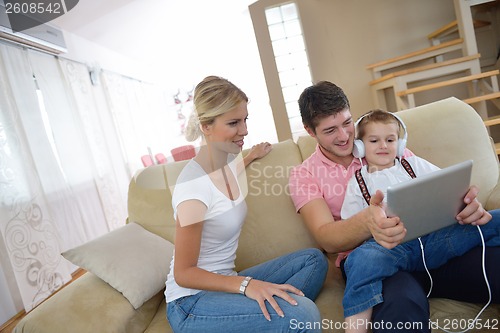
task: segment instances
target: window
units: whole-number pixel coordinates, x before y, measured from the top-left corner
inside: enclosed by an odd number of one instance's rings
[[[289,3],[266,9],[265,13],[267,22],[276,64],[287,113],[292,133],[294,139],[299,135],[304,133],[303,127],[297,102],[298,98],[303,90],[307,87],[311,85],[312,80],[301,26],[296,5],[295,3]]]
[[[41,113],[41,116],[45,131],[53,153],[59,167],[61,173],[64,175],[60,157],[54,140],[53,131],[50,123],[49,116],[45,107],[45,103],[42,91],[40,89],[37,82],[36,77],[33,77],[34,81],[35,81],[36,91],[37,98]]]

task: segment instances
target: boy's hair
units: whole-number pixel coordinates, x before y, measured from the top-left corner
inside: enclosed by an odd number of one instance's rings
[[[300,111],[303,125],[309,127],[315,134],[315,127],[319,124],[320,120],[329,116],[350,108],[349,102],[347,97],[341,88],[331,82],[325,81],[321,81],[305,89],[301,94],[298,101]]]
[[[365,129],[367,124],[375,122],[384,123],[382,124],[396,123],[398,126],[398,138],[402,137],[401,136],[402,125],[400,121],[390,112],[385,111],[380,109],[374,109],[361,116],[356,123],[356,138],[361,140],[366,134]]]

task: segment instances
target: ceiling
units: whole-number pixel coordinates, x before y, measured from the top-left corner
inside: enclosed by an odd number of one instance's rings
[[[74,8],[51,23],[67,31],[120,53],[129,57],[143,59],[144,55],[153,53],[160,49],[169,52],[182,48],[187,42],[191,43],[208,38],[222,28],[225,29],[237,15],[248,11],[248,5],[256,0],[80,0]]]

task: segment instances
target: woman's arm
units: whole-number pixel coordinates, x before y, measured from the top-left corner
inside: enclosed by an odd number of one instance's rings
[[[175,249],[174,276],[178,285],[187,288],[235,293],[239,292],[240,285],[244,277],[234,276],[226,276],[209,272],[201,268],[197,267],[199,252],[201,241],[201,231],[203,227],[203,223],[197,223],[182,227],[177,224],[176,233]]]
[[[177,214],[175,244],[174,275],[175,280],[178,285],[187,288],[234,293],[239,293],[241,283],[245,277],[243,276],[227,276],[209,272],[198,267],[197,264],[200,252],[204,216],[206,212],[206,207],[200,200],[188,200],[179,204],[177,208]],[[291,285],[287,284],[280,285],[252,279],[246,289],[245,295],[250,298],[258,302],[261,309],[266,319],[271,320],[265,305],[266,300],[280,316],[284,315],[273,296],[277,296],[295,305],[296,301],[286,292],[288,291],[300,295],[304,295],[301,291]]]
[[[237,174],[240,175],[252,162],[265,156],[272,150],[272,145],[266,141],[261,143],[253,146],[250,150],[242,159],[244,161],[241,161],[241,157],[237,157],[240,159],[236,166]]]
[[[237,277],[225,276],[209,272],[198,267],[197,264],[200,252],[203,223],[203,219],[207,209],[204,203],[198,200],[188,200],[179,204],[177,208],[177,214],[175,244],[174,275],[176,283],[182,287],[195,289],[228,292],[239,292],[239,287],[244,277]]]
[[[259,159],[265,156],[272,150],[272,145],[267,142],[263,142],[253,146],[248,153],[244,158],[244,166],[246,167],[252,162],[256,159]]]

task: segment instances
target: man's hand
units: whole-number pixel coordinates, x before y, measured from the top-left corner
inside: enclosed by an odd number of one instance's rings
[[[388,249],[391,249],[400,244],[400,243],[405,236],[407,231],[404,227],[404,224],[400,221],[399,217],[392,217],[388,218],[383,207],[382,203],[384,196],[381,191],[377,190],[375,194],[371,197],[370,204],[368,208],[369,219],[368,226],[373,237],[377,243]]]
[[[491,214],[484,209],[481,204],[476,198],[479,190],[476,186],[471,186],[469,190],[464,198],[464,202],[466,206],[456,217],[459,223],[463,225],[466,224],[479,225],[483,225],[489,222],[492,218]]]

